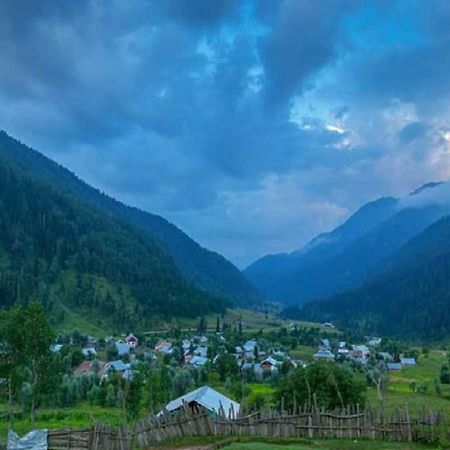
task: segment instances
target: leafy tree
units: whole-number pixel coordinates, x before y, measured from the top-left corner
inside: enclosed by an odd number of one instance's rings
[[[21,367],[26,372],[29,384],[31,397],[30,401],[31,417],[32,423],[35,424],[36,411],[38,403],[42,396],[55,390],[55,386],[62,371],[62,365],[57,364],[57,355],[51,352],[50,347],[54,340],[55,336],[47,321],[43,306],[38,303],[31,303],[24,307],[18,306],[5,313],[3,326],[5,327],[4,332],[7,332],[7,341],[6,345],[10,354],[14,356],[16,371]]]
[[[127,380],[126,387],[126,396],[125,405],[126,413],[128,420],[132,420],[137,418],[139,414],[141,406],[142,393],[143,387],[143,376],[140,371],[135,371],[131,380]]]
[[[381,360],[374,361],[372,360],[368,362],[367,371],[367,376],[370,383],[374,385],[377,391],[378,400],[381,401],[383,400],[388,388],[389,378],[387,368],[385,362]]]
[[[227,377],[236,375],[239,371],[239,367],[234,356],[228,353],[226,353],[220,356],[219,356],[215,364],[216,370],[218,373],[221,381],[225,381]]]
[[[194,381],[192,376],[189,370],[183,369],[178,371],[172,379],[172,386],[173,396],[178,397],[184,395],[194,387]]]
[[[117,399],[116,390],[115,386],[111,383],[112,384],[108,384],[106,391],[105,403],[107,407],[112,407],[116,406]]]
[[[440,378],[440,382],[443,384],[450,384],[450,370],[449,365],[445,364],[441,367]]]
[[[275,400],[280,409],[282,405],[289,410],[293,410],[295,405],[314,405],[323,406],[328,409],[332,409],[336,407],[343,407],[347,405],[364,405],[366,398],[366,383],[346,368],[338,365],[324,362],[315,362],[305,368],[302,367],[290,372],[286,377],[280,379],[275,391]]]

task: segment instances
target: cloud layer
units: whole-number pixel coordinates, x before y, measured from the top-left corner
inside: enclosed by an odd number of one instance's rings
[[[3,0],[0,4],[0,127],[71,168],[90,183],[127,202],[168,217],[204,245],[220,252],[241,266],[266,253],[294,250],[318,233],[337,225],[362,203],[381,195],[406,193],[426,181],[450,178],[450,7],[443,1],[420,2],[400,0],[258,0],[143,0],[132,2],[98,0],[54,1]]]

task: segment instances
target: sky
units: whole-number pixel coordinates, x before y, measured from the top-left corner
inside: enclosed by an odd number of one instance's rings
[[[386,195],[403,195],[428,182],[450,178],[450,2],[444,0],[124,0],[4,0],[0,1],[0,128],[69,168],[86,181],[120,200],[170,219],[201,244],[224,255],[242,268],[264,254],[297,250],[317,234],[332,229],[367,201]]]

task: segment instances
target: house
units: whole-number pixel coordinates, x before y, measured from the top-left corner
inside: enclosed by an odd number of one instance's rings
[[[191,345],[192,345],[190,340],[188,339],[183,339],[182,344],[183,352],[185,353],[191,349]]]
[[[314,361],[315,360],[318,360],[335,361],[335,356],[330,350],[324,349],[320,349],[320,350],[316,352],[313,356]]]
[[[183,404],[187,404],[191,409],[198,410],[205,410],[209,413],[215,415],[223,415],[229,418],[236,418],[240,410],[240,404],[234,401],[208,386],[203,386],[195,390],[168,403],[164,409],[170,412],[174,412],[182,409]],[[162,411],[158,414],[161,415]]]
[[[402,367],[413,367],[417,365],[415,358],[407,357],[401,357],[400,360]]]
[[[54,344],[50,346],[50,350],[55,353],[59,353],[61,350],[63,346],[62,344]]]
[[[341,341],[338,346],[339,347],[337,352],[339,356],[346,357],[350,354],[350,350],[347,348],[346,343],[347,342]]]
[[[199,346],[195,348],[193,353],[195,357],[196,356],[199,356],[204,358],[208,358],[207,357],[208,350],[207,347]]]
[[[115,344],[116,350],[119,357],[129,355],[130,351],[130,347],[126,342],[120,341],[116,341]]]
[[[244,344],[243,349],[244,347],[244,352],[248,354],[252,354],[253,356],[256,347],[257,345],[257,341],[255,340],[249,340]]]
[[[394,360],[393,356],[390,353],[386,352],[378,352],[378,357],[382,359],[383,361],[388,362],[393,362]]]
[[[335,327],[332,323],[328,322],[323,323],[323,326],[327,328],[335,328]]]
[[[382,341],[382,339],[378,337],[373,337],[369,339],[368,338],[367,345],[370,346],[374,347],[380,345]]]
[[[169,355],[173,353],[172,343],[170,341],[162,340],[155,345],[155,351],[162,353],[164,355]]]
[[[116,361],[112,361],[105,364],[105,368],[104,370],[105,374],[111,372],[116,372],[124,374],[123,373],[130,367],[129,364],[122,363],[124,362],[120,360],[114,360]]]
[[[320,347],[324,349],[328,349],[330,348],[330,344],[329,339],[328,339],[324,338],[326,339],[321,339],[320,342]]]
[[[365,345],[355,345],[353,346],[352,355],[354,358],[365,359],[369,356],[370,352],[369,348]]]
[[[195,367],[201,367],[205,366],[208,362],[208,360],[206,357],[198,356],[194,356],[188,360],[188,364]]]
[[[277,351],[273,351],[272,354],[274,356],[276,356],[280,358],[286,358],[288,357],[288,353],[286,351],[280,350],[275,350]],[[261,356],[261,353],[260,354]]]
[[[401,363],[389,362],[385,364],[387,365],[386,366],[388,371],[401,371],[402,369],[402,365]]]
[[[92,347],[86,347],[81,350],[82,354],[86,357],[93,357],[97,355],[96,349]]]
[[[126,342],[129,346],[131,349],[135,349],[138,345],[138,339],[131,333],[125,338]]]
[[[83,361],[74,371],[74,375],[77,376],[81,376],[87,374],[92,374],[97,373],[101,376],[105,375],[104,374],[106,363],[101,361]]]
[[[263,361],[262,361],[260,365],[262,370],[268,370],[272,371],[277,370],[278,366],[282,365],[281,361],[279,361],[270,356]]]

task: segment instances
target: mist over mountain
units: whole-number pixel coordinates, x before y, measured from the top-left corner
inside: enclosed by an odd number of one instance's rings
[[[329,298],[307,304],[302,308],[289,308],[284,313],[290,317],[300,317],[311,320],[329,320],[362,333],[384,334],[414,338],[441,339],[450,333],[450,217],[445,216],[417,235],[385,261],[385,265],[366,283],[357,289]]]
[[[245,274],[262,292],[270,298],[287,304],[298,305],[324,297],[334,295],[359,286],[370,279],[386,264],[386,260],[411,239],[433,223],[450,212],[450,192],[448,184],[430,183],[421,187],[405,198],[397,199],[390,197],[378,199],[363,206],[342,225],[329,233],[320,235],[303,248],[292,253],[267,257],[257,261],[245,270]]]

